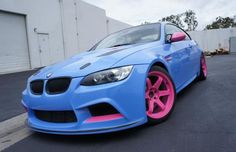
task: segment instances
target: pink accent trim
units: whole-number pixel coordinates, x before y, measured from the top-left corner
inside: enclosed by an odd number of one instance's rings
[[[114,120],[118,119],[123,118],[123,115],[119,114],[109,114],[111,115],[96,116],[89,118],[84,122],[88,123],[101,122]]]
[[[148,105],[147,110],[146,112],[148,116],[154,119],[159,119],[164,117],[169,113],[173,106],[174,102],[175,91],[172,82],[166,74],[158,71],[153,71],[148,74],[148,78],[146,80],[146,92],[145,97]],[[154,80],[156,81],[154,82],[149,79],[155,77],[156,77]]]
[[[175,42],[184,40],[186,36],[183,32],[176,32],[172,34],[171,38],[171,42]]]

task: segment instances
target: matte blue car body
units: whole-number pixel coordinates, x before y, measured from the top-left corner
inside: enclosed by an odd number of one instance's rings
[[[167,70],[172,78],[178,93],[180,91],[186,86],[194,80],[199,75],[200,69],[200,58],[202,53],[193,40],[175,42],[173,43],[165,43],[164,29],[165,23],[161,23],[161,37],[159,41],[138,45],[131,45],[88,52],[84,52],[65,61],[42,69],[38,74],[31,76],[28,80],[26,90],[23,91],[23,96],[22,103],[28,110],[28,124],[32,129],[40,132],[56,134],[91,134],[108,132],[121,130],[141,125],[147,122],[145,102],[145,95],[146,79],[148,72],[153,65],[156,64],[164,66]],[[133,65],[132,71],[128,77],[122,81],[100,85],[92,86],[84,86],[80,85],[81,80],[87,75],[99,71],[115,67],[127,66],[125,65]],[[32,94],[29,87],[30,82],[34,80],[41,80],[48,81],[47,74],[52,73],[50,78],[65,77],[71,77],[72,81],[68,90],[62,94],[50,95],[44,92],[41,96]],[[117,109],[124,117],[116,120],[92,123],[87,123],[86,120],[91,117],[87,107],[95,104],[104,102],[109,103]],[[51,123],[42,121],[36,118],[32,109],[43,110],[72,110],[75,112],[78,122],[72,123]],[[80,67],[87,63],[91,63],[91,65],[86,68],[81,70]],[[103,56],[106,52],[116,51],[112,54]]]

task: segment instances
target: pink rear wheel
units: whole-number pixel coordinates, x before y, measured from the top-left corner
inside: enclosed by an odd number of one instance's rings
[[[150,71],[147,78],[146,79],[146,92],[145,97],[146,95],[146,113],[148,117],[149,123],[156,123],[161,122],[164,120],[166,120],[172,111],[174,106],[176,95],[174,84],[169,75],[164,69],[158,66],[154,66]]]
[[[207,68],[205,56],[202,54],[200,64],[200,71],[199,80],[206,80],[207,76]]]

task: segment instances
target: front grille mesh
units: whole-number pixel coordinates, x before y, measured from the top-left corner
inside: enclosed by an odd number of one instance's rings
[[[42,121],[50,122],[55,123],[70,123],[75,122],[77,121],[74,111],[48,111],[34,110],[34,111],[36,118],[37,118]]]
[[[32,81],[30,84],[31,91],[33,94],[40,95],[43,93],[43,87],[44,83],[43,80],[35,80],[37,81]]]
[[[59,94],[65,92],[69,87],[71,80],[71,78],[54,78],[56,79],[52,79],[48,80],[47,84],[46,85],[46,90],[48,94]]]
[[[48,80],[46,86],[46,90],[48,94],[59,94],[65,92],[69,87],[71,80],[71,78],[56,78]],[[33,94],[38,95],[42,95],[44,90],[44,81],[42,80],[35,80],[30,83],[30,89]]]

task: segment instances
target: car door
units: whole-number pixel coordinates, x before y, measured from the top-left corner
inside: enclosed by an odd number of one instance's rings
[[[190,77],[189,68],[190,68],[189,61],[190,54],[189,45],[189,41],[187,36],[186,39],[186,40],[175,42],[170,43],[168,42],[165,43],[165,48],[169,51],[171,55],[171,59],[170,66],[172,73],[173,77],[177,90],[181,88],[189,78]],[[165,31],[166,37],[169,35],[171,35],[176,32],[183,32],[182,30],[174,25],[170,24],[166,24],[165,27]]]
[[[180,30],[185,33],[186,36],[185,41],[187,43],[186,52],[188,55],[188,59],[186,61],[184,66],[186,67],[186,81],[189,81],[193,79],[197,76],[197,72],[199,71],[199,67],[200,63],[199,65],[200,60],[199,55],[200,57],[199,53],[200,51],[198,49],[197,43],[193,40],[191,38],[189,34],[185,31],[181,29]]]
[[[185,63],[184,62],[185,72],[185,76],[186,82],[192,80],[196,73],[195,74],[196,65],[199,65],[195,63],[196,59],[196,55],[197,51],[196,49],[196,45],[195,41],[192,40],[188,33],[187,33],[183,30],[179,28],[180,31],[184,32],[186,36],[185,40],[186,46],[186,53],[188,57]]]
[[[189,43],[189,49],[188,47],[189,55],[189,63],[188,63],[190,68],[188,69],[190,74],[190,79],[192,79],[196,77],[198,72],[199,72],[200,66],[199,68],[200,64],[200,61],[201,51],[199,51],[198,45],[195,41],[190,38]]]

